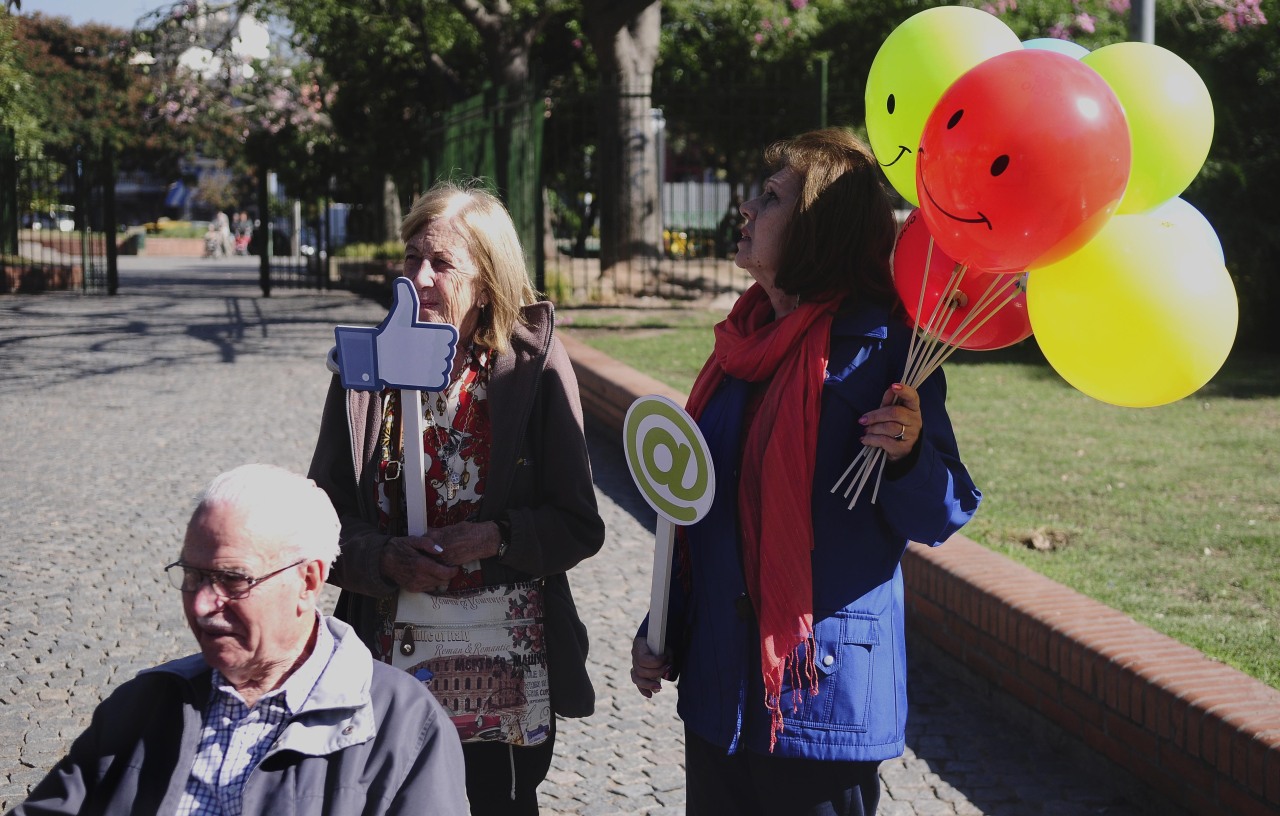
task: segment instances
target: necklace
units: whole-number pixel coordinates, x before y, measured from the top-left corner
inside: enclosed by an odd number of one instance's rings
[[[473,349],[469,349],[457,379],[449,387],[428,402],[427,406],[436,445],[436,456],[442,465],[447,502],[455,501],[458,490],[462,485],[462,471],[466,464],[459,460],[464,436],[461,430],[466,428],[475,402],[474,389],[459,422],[455,428],[461,404],[461,397],[472,366]],[[450,403],[454,404],[454,422],[450,422],[447,415]]]

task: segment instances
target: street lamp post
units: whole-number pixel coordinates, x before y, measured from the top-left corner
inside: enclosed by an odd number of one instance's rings
[[[1131,5],[1129,33],[1130,40],[1148,43],[1154,43],[1155,9],[1155,0],[1132,0]]]

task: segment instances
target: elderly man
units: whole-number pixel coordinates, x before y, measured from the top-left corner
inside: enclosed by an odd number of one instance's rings
[[[11,814],[77,813],[114,814],[468,814],[462,752],[455,728],[428,690],[408,674],[376,662],[348,626],[317,611],[318,598],[338,548],[339,522],[326,495],[308,479],[269,465],[246,465],[216,477],[201,495],[187,528],[180,558],[165,570],[182,595],[185,615],[202,653],[149,669],[119,688],[96,710],[90,728],[74,741],[70,752]]]

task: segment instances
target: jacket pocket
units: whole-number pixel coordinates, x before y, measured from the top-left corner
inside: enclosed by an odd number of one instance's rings
[[[814,629],[815,655],[814,664],[818,681],[818,692],[815,696],[807,680],[796,687],[793,683],[796,678],[785,677],[781,702],[784,720],[801,724],[859,732],[867,731],[871,711],[873,674],[880,644],[879,622],[875,616],[844,613],[838,614],[816,621]]]

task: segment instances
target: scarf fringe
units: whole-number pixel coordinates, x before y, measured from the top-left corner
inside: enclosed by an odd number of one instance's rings
[[[785,730],[780,697],[783,677],[788,677],[792,686],[791,713],[795,714],[802,705],[804,693],[813,698],[819,694],[819,677],[816,664],[816,643],[811,630],[799,647],[791,652],[783,659],[776,676],[766,675],[764,679],[765,685],[765,704],[770,713],[770,739],[769,752],[773,753],[779,734]]]

